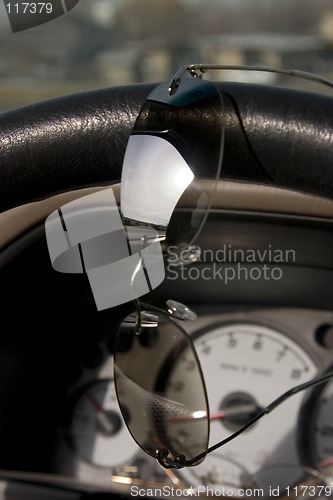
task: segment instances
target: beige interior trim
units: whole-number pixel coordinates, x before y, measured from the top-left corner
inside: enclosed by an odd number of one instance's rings
[[[226,181],[219,181],[213,203],[214,208],[230,209],[242,211],[249,211],[318,217],[333,219],[333,200],[326,199],[297,192],[268,186]],[[11,241],[47,217],[52,212],[63,205],[73,200],[103,189],[107,189],[107,186],[81,189],[57,195],[44,200],[17,207],[0,214],[0,247],[4,247]],[[112,187],[117,198],[119,201],[120,185],[115,183]]]

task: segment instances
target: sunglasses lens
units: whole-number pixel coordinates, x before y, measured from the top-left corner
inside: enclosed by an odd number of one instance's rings
[[[129,140],[123,165],[121,184],[121,208],[124,219],[130,224],[134,222],[148,224],[166,234],[167,241],[175,243],[192,243],[200,231],[208,214],[215,190],[217,179],[220,175],[223,149],[223,119],[221,94],[213,83],[193,78],[183,78],[178,81],[177,91],[170,95],[167,84],[159,85],[148,97],[141,111]]]
[[[183,454],[187,461],[206,451],[208,443],[209,429],[208,407],[205,387],[199,363],[190,338],[176,323],[160,313],[154,314],[143,311],[141,315],[141,325],[138,334],[138,317],[136,313],[125,318],[120,327],[115,351],[114,368],[116,391],[121,411],[130,433],[139,446],[156,459],[158,450],[163,453],[167,450],[167,459],[174,460]]]

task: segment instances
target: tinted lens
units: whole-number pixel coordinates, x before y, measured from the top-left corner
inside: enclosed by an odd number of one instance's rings
[[[158,450],[168,450],[170,460],[174,460],[177,456],[182,455],[188,460],[206,451],[209,437],[209,422],[206,392],[200,366],[190,338],[175,322],[162,314],[142,312],[140,333],[137,333],[137,313],[125,318],[119,330],[115,353],[114,368],[116,389],[120,408],[128,428],[134,439],[142,449],[155,458]]]
[[[208,214],[216,184],[216,179],[220,176],[223,148],[223,119],[221,95],[215,85],[209,82],[193,78],[182,78],[175,93],[169,95],[167,83],[160,85],[150,94],[141,111],[129,140],[124,160],[121,183],[121,210],[126,222],[153,226],[167,236],[167,240],[174,243],[192,243],[200,231]],[[192,209],[175,213],[176,206]]]

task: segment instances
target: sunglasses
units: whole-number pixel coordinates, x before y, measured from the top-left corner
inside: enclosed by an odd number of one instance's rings
[[[208,69],[272,74],[322,84],[327,88],[333,88],[333,82],[319,76],[301,71],[249,66],[220,66],[196,64],[181,68],[169,83],[157,86],[146,100],[140,112],[129,140],[124,160],[121,183],[121,215],[130,241],[135,240],[137,252],[146,247],[148,230],[155,230],[163,250],[173,243],[182,252],[187,251],[189,265],[198,259],[194,244],[203,229],[211,208],[218,180],[221,176],[224,148],[225,119],[222,91],[214,83],[201,78]],[[114,379],[119,406],[129,431],[139,447],[165,467],[178,469],[200,464],[206,456],[237,437],[292,396],[312,387],[326,382],[333,377],[333,371],[293,387],[259,411],[235,432],[213,446],[208,447],[211,420],[204,377],[192,340],[183,327],[182,322],[195,317],[187,307],[175,302],[169,304],[168,312],[142,302],[135,298],[133,310],[122,322],[118,331],[114,357]],[[149,282],[149,264],[141,259],[140,266]],[[137,274],[133,273],[132,283],[134,289]],[[179,265],[184,265],[184,259],[180,259]]]

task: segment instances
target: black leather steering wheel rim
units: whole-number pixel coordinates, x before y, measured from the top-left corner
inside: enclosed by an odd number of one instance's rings
[[[128,138],[142,104],[155,85],[143,84],[104,89],[62,97],[13,110],[0,114],[0,210],[4,211],[17,206],[66,191],[89,186],[108,184],[120,180],[122,162]],[[219,87],[223,96],[225,120],[225,149],[221,177],[238,181],[262,183],[333,198],[333,166],[331,160],[333,149],[333,97],[259,85],[220,83]],[[202,126],[206,126],[210,115],[198,117]]]

